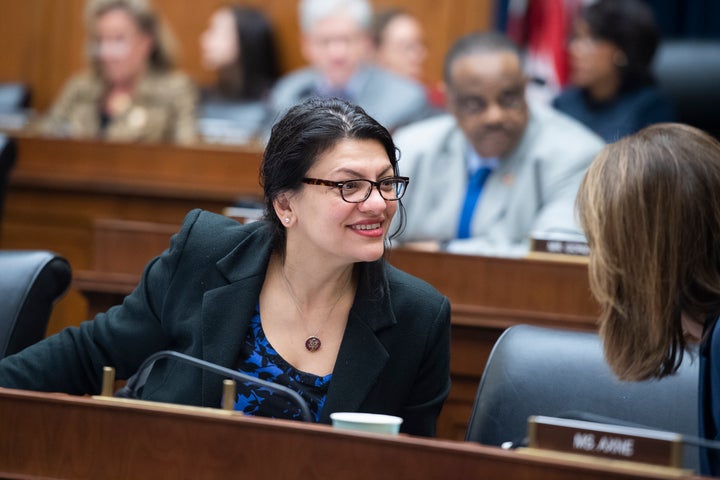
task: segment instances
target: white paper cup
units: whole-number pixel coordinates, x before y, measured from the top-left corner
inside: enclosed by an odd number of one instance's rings
[[[339,428],[370,432],[390,434],[398,434],[401,425],[403,421],[401,417],[387,415],[356,412],[336,412],[330,414],[333,426]]]

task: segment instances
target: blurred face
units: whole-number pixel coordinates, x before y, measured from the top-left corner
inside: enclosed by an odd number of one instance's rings
[[[344,265],[361,261],[375,261],[383,255],[385,238],[398,205],[398,201],[387,201],[380,196],[377,188],[373,188],[369,197],[362,203],[348,203],[343,200],[338,189],[333,187],[305,184],[299,192],[286,194],[295,220],[288,229],[287,236],[288,247],[301,251],[304,255],[313,256],[326,265]],[[335,181],[344,181],[361,178],[375,181],[394,175],[390,161],[381,144],[373,140],[344,139],[333,148],[321,155],[307,173],[306,177]]]
[[[210,70],[215,70],[232,64],[238,59],[240,48],[239,41],[233,14],[229,9],[220,9],[211,16],[208,28],[202,34],[200,38],[200,43],[202,56],[202,60],[204,67]]]
[[[614,62],[614,57],[620,50],[613,44],[607,41],[594,38],[591,33],[588,25],[585,21],[579,20],[574,24],[574,35],[569,47],[570,58],[571,80],[577,86],[583,88],[592,88],[610,82],[616,82],[619,78],[618,69]]]
[[[302,51],[305,58],[310,64],[319,70],[329,84],[334,87],[343,87],[357,70],[361,63],[367,59],[370,51],[370,41],[366,32],[361,29],[353,19],[343,15],[338,15],[325,18],[316,22],[311,31],[304,35],[302,41]]]
[[[94,35],[95,57],[99,63],[103,77],[112,84],[120,85],[133,83],[146,69],[153,46],[152,38],[147,34],[141,31],[132,16],[121,8],[115,8],[104,13],[96,19]]]
[[[406,15],[400,15],[390,21],[383,32],[381,42],[376,53],[378,63],[383,67],[400,75],[420,80],[423,73],[423,64],[427,54],[422,27],[416,19]]]
[[[517,145],[524,132],[528,119],[528,112],[525,96],[526,81],[518,57],[510,52],[482,52],[464,56],[455,60],[450,70],[451,82],[448,86],[448,108],[455,117],[461,129],[478,154],[487,158],[501,158],[507,156]]]

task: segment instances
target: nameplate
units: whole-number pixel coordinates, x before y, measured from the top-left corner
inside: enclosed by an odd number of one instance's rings
[[[583,237],[578,235],[566,235],[546,234],[532,237],[530,250],[534,252],[540,252],[556,254],[583,256],[588,256],[590,252],[589,246]]]
[[[600,457],[680,468],[683,462],[683,445],[681,435],[676,433],[574,420],[540,416],[531,416],[528,421],[529,446],[532,448],[595,456]]]

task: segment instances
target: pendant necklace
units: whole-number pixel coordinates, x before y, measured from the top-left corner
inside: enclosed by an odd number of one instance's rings
[[[350,274],[339,295],[328,312],[326,319],[321,324],[314,334],[310,334],[305,341],[305,347],[309,352],[313,353],[321,349],[322,343],[318,335],[324,324],[324,323],[328,321],[337,304],[343,296],[346,288],[350,281],[352,274]],[[307,330],[307,322],[300,306],[300,302],[294,292],[285,273],[284,262],[281,262],[281,274],[287,290]]]

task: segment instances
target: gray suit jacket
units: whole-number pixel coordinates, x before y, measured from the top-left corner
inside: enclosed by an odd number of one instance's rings
[[[424,87],[418,83],[373,66],[365,66],[357,73],[359,88],[355,98],[349,100],[360,106],[371,116],[390,130],[424,118],[430,114],[430,108]],[[313,68],[308,67],[292,72],[279,80],[272,92],[270,100],[272,114],[270,124],[274,123],[289,108],[315,95],[315,90],[320,81],[320,73]]]
[[[576,121],[546,106],[532,106],[528,126],[517,147],[507,158],[501,159],[498,167],[486,181],[471,223],[471,238],[458,240],[456,236],[467,183],[465,156],[469,144],[453,117],[449,115],[432,118],[397,131],[394,138],[400,150],[399,173],[410,177],[410,184],[403,200],[407,213],[407,226],[399,241],[419,241],[426,240],[449,241],[448,251],[460,253],[505,256],[522,256],[528,252],[530,235],[536,231],[579,231],[574,214],[574,200],[580,182],[588,165],[604,144],[600,138]]]
[[[170,249],[147,265],[140,285],[122,303],[78,327],[69,328],[0,362],[0,386],[78,394],[99,393],[103,366],[114,366],[119,379],[132,375],[146,357],[160,350],[174,350],[230,368],[237,366],[249,321],[255,313],[271,250],[272,231],[264,221],[243,226],[223,216],[196,210],[189,213],[180,232],[173,237]],[[402,432],[433,436],[438,414],[449,391],[450,307],[448,300],[427,283],[391,267],[382,261],[383,277],[371,285],[360,281],[319,421],[329,423],[329,413],[336,411],[359,411],[397,415],[404,418]],[[219,406],[222,386],[220,376],[174,362],[164,362],[153,368],[142,393],[145,399],[204,406]]]

